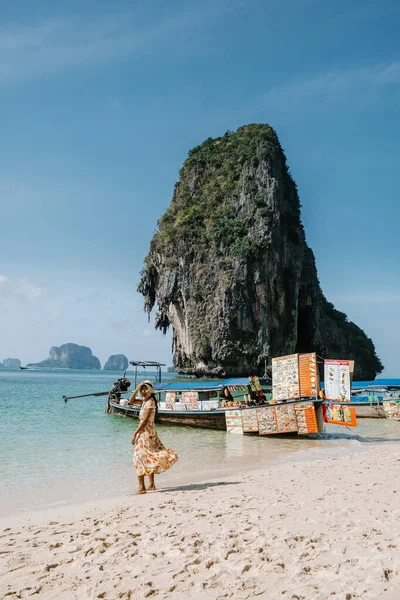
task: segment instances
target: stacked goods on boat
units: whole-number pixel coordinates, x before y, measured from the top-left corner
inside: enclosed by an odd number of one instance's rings
[[[251,390],[250,395],[244,396],[245,406],[238,409],[230,410],[228,405],[225,415],[226,421],[226,428],[229,433],[257,433],[261,435],[270,435],[295,432],[301,434],[316,433],[323,430],[323,424],[321,408],[322,402],[319,398],[320,380],[316,353],[294,354],[272,359],[272,394],[265,390],[256,378],[250,378],[250,384]],[[228,386],[229,392],[233,389]]]
[[[223,387],[221,395],[222,405],[223,408],[233,408],[231,407],[243,408],[262,405],[267,403],[272,398],[271,389],[271,381],[264,378],[260,380],[256,375],[248,378],[236,378],[227,380],[223,383]]]
[[[385,412],[385,415],[387,419],[400,421],[400,399],[393,399],[389,400],[384,400],[382,404],[383,404],[383,408]]]
[[[173,383],[162,386],[155,386],[158,391],[160,387],[161,396],[159,406],[159,411],[207,411],[224,410],[230,408],[244,408],[250,406],[255,406],[266,403],[271,396],[270,380],[259,379],[257,376],[248,378],[235,378],[220,382]]]
[[[172,389],[180,386],[171,384],[166,387],[163,398],[159,404],[159,409],[169,411],[209,411],[218,409],[220,406],[219,391],[214,384],[214,389],[188,389],[186,390]]]

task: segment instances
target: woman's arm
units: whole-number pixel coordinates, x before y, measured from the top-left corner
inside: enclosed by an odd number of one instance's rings
[[[128,403],[129,405],[133,404],[136,399],[136,397],[139,392],[139,390],[141,386],[141,384],[140,383],[132,393],[129,399]]]
[[[132,444],[136,443],[137,438],[140,434],[146,427],[149,421],[152,414],[155,409],[153,408],[148,408],[143,411],[143,418],[141,419],[137,428],[133,435],[132,440]]]

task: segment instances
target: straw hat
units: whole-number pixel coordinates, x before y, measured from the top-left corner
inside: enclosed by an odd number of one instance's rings
[[[140,384],[139,389],[140,392],[143,386],[147,387],[150,392],[155,394],[160,393],[160,391],[156,391],[153,386],[153,383],[149,380],[145,380]]]

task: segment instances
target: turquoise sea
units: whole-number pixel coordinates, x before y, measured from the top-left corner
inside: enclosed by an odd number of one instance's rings
[[[41,370],[13,371],[1,370],[0,375],[0,515],[126,494],[134,490],[136,482],[130,441],[136,422],[130,419],[105,414],[106,398],[83,398],[64,403],[62,396],[107,390],[122,373],[63,370]],[[327,452],[360,452],[371,444],[386,443],[400,438],[400,423],[383,420],[360,420],[356,431],[332,426],[327,434],[306,438],[296,437],[286,438],[228,435],[224,432],[181,427],[159,426],[160,437],[167,447],[175,448],[180,457],[173,469],[158,478],[159,485],[170,485],[189,480],[214,479],[220,475],[294,457],[300,461],[320,456]],[[128,371],[127,377],[134,383],[134,374]],[[148,372],[142,378],[152,378]]]

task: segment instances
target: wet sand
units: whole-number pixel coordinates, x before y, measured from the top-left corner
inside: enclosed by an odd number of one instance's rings
[[[400,587],[400,530],[398,525],[400,517],[400,445],[397,441],[369,446],[366,451],[329,456],[318,460],[286,461],[247,472],[202,482],[182,484],[142,496],[127,496],[101,503],[97,506],[87,504],[28,515],[17,515],[1,521],[0,554],[0,597],[78,600],[97,598],[113,599],[120,598],[265,598],[271,600],[316,600],[333,599],[394,600],[398,598]]]

